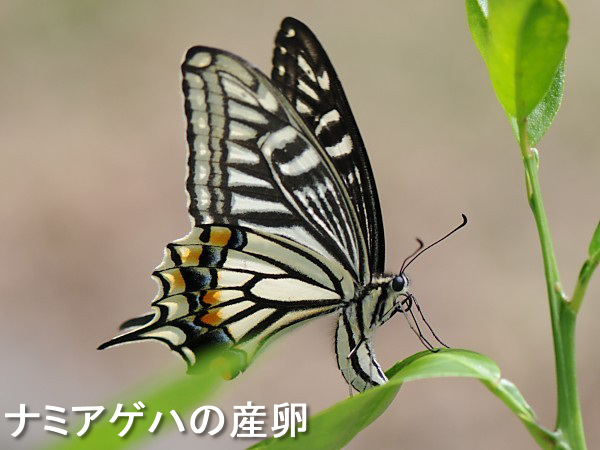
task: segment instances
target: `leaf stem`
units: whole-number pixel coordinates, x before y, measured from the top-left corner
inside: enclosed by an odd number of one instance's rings
[[[554,344],[558,402],[556,428],[557,435],[562,438],[559,447],[578,449],[585,449],[586,447],[576,376],[575,351],[575,328],[577,311],[572,309],[562,290],[552,239],[542,197],[538,171],[539,167],[539,156],[536,149],[529,146],[527,133],[526,120],[521,120],[519,124],[519,141],[526,174],[527,194],[530,207],[534,216],[539,236],[544,264]]]

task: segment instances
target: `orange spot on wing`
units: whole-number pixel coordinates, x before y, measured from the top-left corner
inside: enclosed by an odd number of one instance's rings
[[[202,253],[202,246],[192,247],[184,247],[178,247],[178,252],[182,262],[182,265],[199,265],[199,259]]]
[[[218,311],[213,311],[204,315],[200,318],[201,322],[202,322],[208,325],[215,326],[219,325],[220,324],[222,320],[220,316]]]
[[[211,231],[209,244],[222,247],[226,245],[231,237],[231,232],[229,229],[221,227],[214,227]]]
[[[162,275],[169,285],[169,292],[170,294],[178,292],[183,292],[185,289],[185,282],[179,270],[175,268],[175,270],[166,271],[162,273]]]
[[[221,291],[215,290],[207,290],[202,298],[203,302],[204,302],[210,305],[215,305],[221,302]]]

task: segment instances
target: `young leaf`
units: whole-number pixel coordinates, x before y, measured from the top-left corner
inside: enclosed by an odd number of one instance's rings
[[[418,353],[398,363],[386,372],[389,378],[388,383],[368,390],[343,401],[309,419],[306,433],[298,434],[294,439],[288,436],[276,439],[272,438],[262,441],[252,448],[266,449],[340,448],[349,442],[352,438],[384,412],[397,393],[402,383],[418,379],[440,377],[471,377],[479,379],[496,395],[510,407],[526,425],[536,440],[545,442],[554,441],[554,436],[536,424],[533,412],[516,387],[508,381],[501,378],[498,366],[490,359],[480,354],[471,351],[455,349],[445,349],[434,353],[427,351]]]
[[[527,119],[527,130],[530,146],[535,146],[542,138],[550,126],[557,113],[562,101],[564,86],[564,67],[565,61],[563,60],[559,66],[548,91],[542,100],[537,105],[529,115]],[[508,116],[517,140],[519,140],[519,135],[517,119],[512,116]]]
[[[484,0],[467,0],[466,4],[469,24],[473,38],[487,65],[496,95],[509,116],[522,120],[526,118],[542,100],[555,80],[558,68],[563,59],[568,38],[568,18],[566,10],[560,0],[494,0],[488,3]]]
[[[487,51],[488,41],[488,35],[489,31],[488,26],[488,5],[487,0],[466,0],[467,18],[470,29],[474,40],[477,47],[482,54],[484,60],[486,59],[485,52]]]
[[[544,97],[548,91],[560,64],[563,60],[568,39],[568,17],[565,6],[558,0],[539,0],[533,1],[522,22],[516,49],[515,68],[516,94],[516,119],[526,118]]]

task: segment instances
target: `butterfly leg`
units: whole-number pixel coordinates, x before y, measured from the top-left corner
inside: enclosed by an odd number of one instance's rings
[[[430,331],[436,340],[446,348],[450,348],[449,346],[442,341],[440,339],[436,334],[428,322],[425,318],[419,304],[414,296],[411,296],[414,303],[420,315],[420,316]]]
[[[374,366],[372,357],[371,359],[370,357],[369,366],[369,376],[372,381],[373,379],[373,366]],[[370,342],[371,341],[367,340],[367,348],[370,349]]]
[[[403,314],[411,330],[417,335],[419,339],[427,349],[433,352],[437,351],[432,345],[425,337],[422,333],[413,313],[411,308],[412,304],[413,297],[411,296],[404,300],[408,302],[408,306],[404,308],[400,307],[399,309]],[[413,321],[412,323],[408,316],[409,312],[411,316]],[[403,305],[404,301],[400,304]],[[414,321],[414,326],[412,325]]]
[[[347,356],[348,361],[362,344],[365,340],[365,338],[366,337],[362,336],[358,343],[355,346],[350,352]]]

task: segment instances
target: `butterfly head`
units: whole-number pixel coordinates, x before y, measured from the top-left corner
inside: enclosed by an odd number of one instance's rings
[[[388,276],[382,279],[382,283],[378,291],[380,294],[378,298],[378,325],[382,324],[391,318],[395,314],[399,312],[406,312],[412,304],[411,300],[412,295],[409,290],[409,278],[402,271],[400,274]]]
[[[390,307],[393,311],[393,314],[400,312],[407,313],[412,306],[414,297],[409,288],[410,280],[404,272],[401,272],[391,279],[388,285],[388,294],[392,301]]]
[[[390,286],[393,292],[397,294],[407,294],[408,291],[409,281],[408,277],[402,272],[393,278],[390,283]]]

